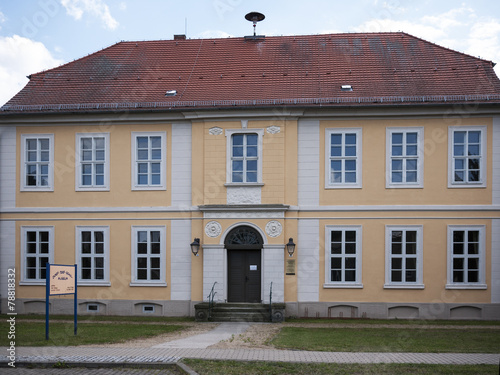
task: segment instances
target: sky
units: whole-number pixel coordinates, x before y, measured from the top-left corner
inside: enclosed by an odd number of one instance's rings
[[[4,104],[27,84],[28,80],[26,76],[67,63],[122,41],[163,40],[173,39],[174,34],[186,34],[188,39],[238,37],[253,34],[252,23],[245,20],[244,15],[253,10],[262,13],[267,17],[257,25],[257,33],[269,36],[282,35],[300,35],[336,33],[402,31],[448,48],[498,63],[494,70],[500,77],[500,1],[494,0],[387,0],[309,0],[305,1],[285,0],[0,0],[0,105]]]

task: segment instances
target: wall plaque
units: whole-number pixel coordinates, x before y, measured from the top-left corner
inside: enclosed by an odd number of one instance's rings
[[[296,260],[294,259],[287,259],[286,262],[286,275],[295,275],[295,268]]]

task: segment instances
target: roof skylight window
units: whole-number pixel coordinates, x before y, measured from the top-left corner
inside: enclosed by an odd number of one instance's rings
[[[353,91],[353,89],[352,85],[341,85],[341,91]]]
[[[168,90],[165,95],[166,96],[175,96],[177,95],[177,91],[175,90]]]

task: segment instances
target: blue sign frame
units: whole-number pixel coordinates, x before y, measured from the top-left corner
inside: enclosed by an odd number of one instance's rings
[[[50,295],[69,295],[74,294],[74,335],[77,336],[77,264],[71,265],[52,264],[52,266],[74,267],[74,293],[63,293],[51,294],[50,291],[51,287],[50,282],[50,270],[51,264],[46,262],[46,333],[46,340],[49,340],[49,303]]]

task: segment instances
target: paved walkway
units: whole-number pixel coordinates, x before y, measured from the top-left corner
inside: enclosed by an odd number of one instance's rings
[[[184,358],[214,359],[225,360],[295,362],[315,363],[319,362],[330,363],[415,363],[438,364],[487,364],[498,365],[500,360],[500,354],[462,353],[374,353],[328,352],[284,350],[246,349],[213,349],[207,348],[213,344],[244,332],[252,323],[222,323],[212,331],[184,339],[176,340],[149,348],[81,347],[16,347],[16,363],[48,363],[59,362],[84,364],[89,363],[94,364],[98,363],[105,364],[111,363],[160,364],[175,363]],[[8,353],[7,348],[0,348],[0,365],[10,361],[4,353]]]

